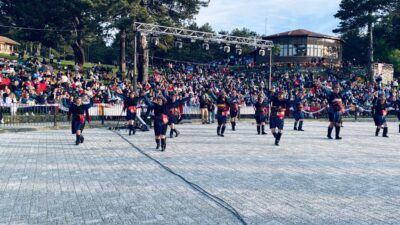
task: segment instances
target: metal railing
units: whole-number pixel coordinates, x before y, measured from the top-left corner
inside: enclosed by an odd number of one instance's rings
[[[68,109],[58,104],[40,105],[30,105],[14,103],[10,104],[4,104],[0,106],[0,119],[3,126],[30,125],[32,126],[39,125],[55,126],[60,125],[67,125],[69,122],[67,117],[68,113]],[[89,109],[90,122],[103,125],[109,123],[121,121],[125,121],[125,113],[122,112],[123,104],[96,104]],[[184,106],[182,114],[183,119],[201,119],[201,114],[199,106]],[[349,110],[343,116],[346,118],[353,118],[356,120],[359,118],[371,118],[372,116],[370,110],[357,110],[353,111]],[[240,108],[239,114],[239,118],[254,118],[255,109],[251,106],[244,106]],[[151,124],[152,115],[145,105],[139,108],[138,114],[147,124]],[[325,109],[317,113],[306,113],[306,118],[319,119],[327,118],[327,109]],[[292,118],[292,112],[288,109],[286,113],[286,118]]]

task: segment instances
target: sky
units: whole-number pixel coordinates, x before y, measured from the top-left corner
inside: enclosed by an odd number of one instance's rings
[[[328,35],[336,35],[331,31],[338,26],[340,20],[334,19],[334,14],[338,11],[340,0],[211,0],[208,7],[200,9],[199,13],[196,17],[196,23],[200,26],[207,22],[212,26],[215,31],[230,31],[236,28],[241,28],[245,27],[262,35],[268,35],[298,29],[304,29]]]

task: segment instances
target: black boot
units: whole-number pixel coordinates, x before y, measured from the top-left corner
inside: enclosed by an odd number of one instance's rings
[[[162,139],[161,140],[161,151],[165,151],[166,147],[166,138]]]
[[[331,135],[333,130],[333,128],[329,127],[328,126],[328,131],[327,136],[329,139],[333,139]]]
[[[302,129],[303,123],[303,121],[300,121],[299,124],[298,131],[305,131]]]
[[[128,125],[129,135],[130,136],[131,136],[132,130],[132,125]]]
[[[231,122],[232,130],[232,131],[236,131],[235,130],[236,123],[235,122]]]
[[[80,135],[76,135],[76,145],[79,145],[81,141],[80,140]]]
[[[384,127],[383,130],[383,137],[390,137],[386,134],[388,134],[388,127]]]
[[[261,127],[262,134],[261,132],[262,135],[266,135],[267,133],[265,131],[265,127],[263,124]]]
[[[83,135],[80,135],[80,143],[83,143],[84,142],[84,138]]]
[[[399,134],[400,132],[400,123],[399,125]]]
[[[217,135],[220,136],[220,132],[221,128],[219,125],[217,128]]]
[[[276,138],[277,137],[277,133],[276,132],[272,132],[273,137]]]
[[[226,126],[222,126],[221,133],[221,135],[219,136],[224,137],[224,133],[226,128]]]
[[[170,138],[173,138],[174,129],[171,128],[170,131]]]
[[[160,147],[160,139],[155,139],[156,143],[156,149],[157,151]]]
[[[178,137],[180,133],[180,132],[176,130],[178,129],[174,129],[175,135],[175,137]]]
[[[335,133],[336,135],[335,139],[338,140],[343,139],[339,136],[340,134],[341,126],[335,126]]]
[[[136,134],[136,130],[134,124],[132,127],[132,134],[135,135]]]
[[[261,132],[261,127],[257,125],[257,132],[259,136]]]
[[[295,121],[294,126],[294,130],[297,130],[297,123],[299,122]]]
[[[277,133],[275,139],[275,145],[278,146],[279,146],[280,138],[281,140],[282,133]]]
[[[380,128],[376,128],[375,136],[379,136]]]

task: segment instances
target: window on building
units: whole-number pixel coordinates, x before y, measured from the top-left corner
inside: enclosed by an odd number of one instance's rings
[[[306,45],[294,45],[295,52],[294,55],[297,56],[306,56]]]

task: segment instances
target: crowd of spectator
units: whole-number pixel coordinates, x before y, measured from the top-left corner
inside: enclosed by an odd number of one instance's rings
[[[128,93],[133,90],[130,79],[115,74],[109,69],[99,64],[85,71],[81,71],[78,67],[62,68],[53,62],[53,64],[48,63],[44,60],[40,61],[36,58],[31,58],[23,62],[4,59],[0,60],[0,105],[5,106],[16,103],[30,105],[62,104],[67,106],[76,96],[86,95],[93,99],[93,103],[121,104]],[[248,65],[240,70],[234,70],[227,59],[227,61],[198,65],[193,65],[181,63],[168,63],[152,67],[152,73],[146,83],[136,85],[139,92],[147,92],[150,97],[155,97],[164,90],[177,92],[181,97],[193,96],[187,104],[194,106],[199,106],[202,100],[206,98],[210,90],[217,92],[224,90],[229,93],[235,90],[239,93],[243,101],[243,105],[250,106],[260,92],[269,94],[268,85],[269,65],[260,66],[255,70],[253,65],[244,60],[240,60]],[[274,64],[273,69],[273,75],[271,81],[273,90],[285,91],[289,100],[293,100],[298,92],[302,92],[306,95],[305,110],[315,112],[327,105],[326,95],[316,83],[321,83],[327,87],[331,87],[336,83],[340,83],[343,88],[344,102],[347,107],[354,103],[366,109],[371,108],[373,97],[377,91],[384,93],[390,102],[397,97],[397,80],[385,85],[380,82],[368,82],[355,74],[347,79],[342,79],[333,69],[323,75],[315,72],[315,68],[321,68],[321,64],[292,64],[288,65]]]

